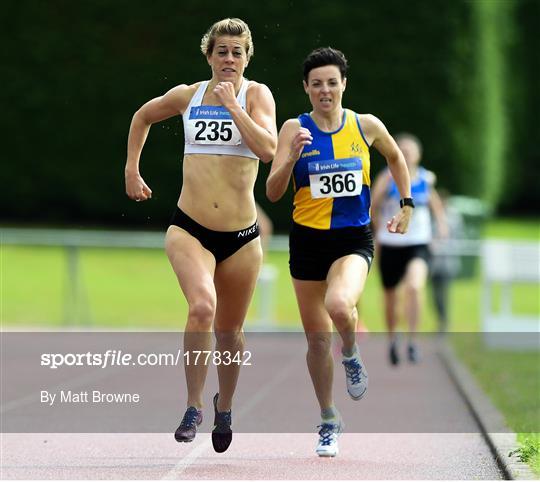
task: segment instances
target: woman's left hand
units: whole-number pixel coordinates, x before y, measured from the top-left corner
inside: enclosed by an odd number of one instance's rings
[[[224,107],[228,109],[232,107],[237,103],[235,90],[233,82],[219,82],[213,90],[213,92]]]
[[[390,233],[394,233],[405,234],[408,230],[409,223],[413,212],[413,208],[409,206],[404,206],[391,220],[387,222],[387,229]]]

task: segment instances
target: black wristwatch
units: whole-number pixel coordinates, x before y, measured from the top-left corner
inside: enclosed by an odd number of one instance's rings
[[[400,208],[402,208],[405,206],[409,206],[413,208],[415,208],[415,206],[414,201],[412,197],[407,197],[409,198],[404,198],[400,200]]]

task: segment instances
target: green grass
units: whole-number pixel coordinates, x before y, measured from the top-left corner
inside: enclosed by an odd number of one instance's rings
[[[521,351],[494,349],[484,346],[481,333],[475,334],[470,334],[457,334],[452,339],[458,357],[465,362],[480,382],[482,387],[496,405],[505,415],[506,421],[516,432],[535,433],[540,425],[540,353],[536,351]]]
[[[485,237],[490,238],[524,240],[540,240],[540,219],[520,219],[503,218],[490,221],[486,224],[484,233]]]
[[[3,302],[1,317],[3,325],[46,325],[61,326],[65,324],[110,327],[157,329],[181,329],[187,314],[187,304],[180,290],[175,276],[164,253],[157,250],[81,249],[79,253],[78,271],[77,308],[70,305],[66,255],[61,248],[40,248],[5,246],[2,250],[2,298]],[[278,326],[301,329],[298,310],[288,269],[288,253],[270,252],[267,257],[267,263],[277,267],[277,279],[273,286],[274,318]],[[381,309],[382,297],[378,273],[375,268],[370,275],[360,305],[361,315],[371,331],[384,331],[383,313]],[[259,317],[259,302],[260,292],[258,287],[248,313],[248,322],[253,325]],[[435,320],[429,299],[425,299],[426,311],[424,330],[431,331],[435,326]],[[454,289],[468,295],[474,303],[474,292],[469,289],[469,282],[459,282]],[[459,325],[464,329],[476,329],[478,322],[472,323],[464,317],[459,317],[467,321]],[[31,266],[31,277],[23,266]]]
[[[60,248],[38,248],[18,246],[2,246],[1,275],[2,280],[0,318],[3,324],[13,326],[51,325],[58,326],[65,324],[143,328],[150,329],[182,329],[188,308],[163,250],[113,249],[83,249],[79,250],[78,302],[76,307],[69,305],[70,286],[68,280],[66,251]],[[266,262],[276,267],[278,276],[273,288],[273,316],[278,326],[300,329],[299,315],[288,270],[288,254],[283,252],[269,252]],[[451,290],[451,300],[460,300],[450,305],[451,330],[456,331],[477,331],[480,325],[479,304],[481,290],[479,277],[454,281]],[[384,331],[382,300],[378,271],[375,267],[370,274],[359,308],[361,316],[371,331]],[[487,224],[488,235],[497,237],[536,239],[538,223],[534,221],[515,221],[504,219]],[[514,310],[518,313],[531,314],[540,313],[538,285],[516,285],[513,290]],[[421,327],[422,331],[433,331],[437,325],[428,289],[424,301],[424,316]],[[259,318],[259,290],[257,290],[248,314],[248,326]],[[494,290],[494,304],[498,304],[498,290]]]
[[[161,250],[81,249],[79,254],[78,303],[76,308],[70,307],[66,256],[62,248],[37,248],[4,246],[2,250],[2,297],[1,320],[4,325],[37,325],[90,324],[94,326],[157,329],[181,329],[187,314],[187,305],[166,257]],[[266,262],[276,267],[278,277],[273,287],[274,317],[278,326],[300,328],[299,315],[289,274],[287,253],[270,252]],[[452,331],[478,331],[480,324],[479,318],[480,282],[478,278],[456,280],[451,287],[451,299],[460,301],[449,306]],[[361,316],[371,331],[384,331],[382,300],[378,270],[374,268],[370,274],[359,306]],[[529,314],[540,313],[538,286],[517,284],[513,289],[514,308],[517,313]],[[431,301],[431,293],[428,288],[424,298],[424,316],[421,327],[423,331],[433,331],[437,324]],[[248,314],[249,323],[255,323],[259,316],[259,289],[257,289]],[[494,289],[494,299],[497,306],[498,290]]]
[[[513,455],[530,466],[536,475],[540,475],[540,434],[536,432],[540,424],[540,401],[539,374],[540,360],[538,352],[520,353],[505,352],[498,350],[487,350],[478,339],[470,336],[460,336],[454,345],[459,356],[466,364],[495,405],[502,413],[509,427],[517,433],[520,447]],[[536,241],[540,240],[540,220],[536,219],[521,220],[509,219],[500,219],[487,223],[484,233],[487,238]],[[538,285],[528,285],[516,284],[513,290],[513,311],[522,314],[540,314],[540,300]],[[462,292],[456,298],[470,306],[472,293]],[[471,285],[470,289],[475,290],[476,286]],[[468,296],[467,300],[461,296]]]
[[[540,425],[540,353],[536,351],[525,352],[489,349],[482,342],[482,334],[477,334],[458,334],[453,339],[453,344],[457,355],[468,367],[484,391],[503,415],[508,426],[518,434],[518,440],[520,447],[513,455],[521,461],[528,463],[536,474],[540,476],[540,436],[538,432]]]
[[[518,457],[519,461],[527,463],[536,475],[540,475],[540,433],[535,433],[531,434],[525,433],[518,433],[518,440],[521,445],[520,448],[510,453],[510,455]]]

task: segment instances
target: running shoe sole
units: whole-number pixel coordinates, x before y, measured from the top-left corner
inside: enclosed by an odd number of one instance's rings
[[[222,453],[226,451],[229,447],[232,441],[232,431],[230,427],[224,431],[221,429],[217,432],[217,416],[218,418],[217,404],[218,394],[216,394],[213,399],[215,419],[214,417],[214,428],[212,431],[212,442],[214,450],[218,453]]]

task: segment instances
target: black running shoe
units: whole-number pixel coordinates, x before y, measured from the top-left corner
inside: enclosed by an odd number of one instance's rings
[[[418,347],[414,344],[410,343],[408,347],[408,358],[410,362],[414,364],[419,363],[421,358],[420,355]]]
[[[214,419],[214,427],[212,431],[212,441],[215,452],[221,453],[226,451],[230,445],[232,440],[232,436],[231,423],[232,425],[231,411],[218,412],[217,408],[217,404],[219,393],[216,393],[213,399],[214,411],[215,416]]]
[[[395,366],[396,366],[400,363],[397,347],[397,343],[393,342],[390,345],[389,351],[389,355],[390,363]]]
[[[202,423],[202,410],[198,410],[196,407],[190,406],[186,411],[182,420],[179,426],[176,430],[174,435],[177,442],[192,442],[195,437],[197,430],[197,426]]]

